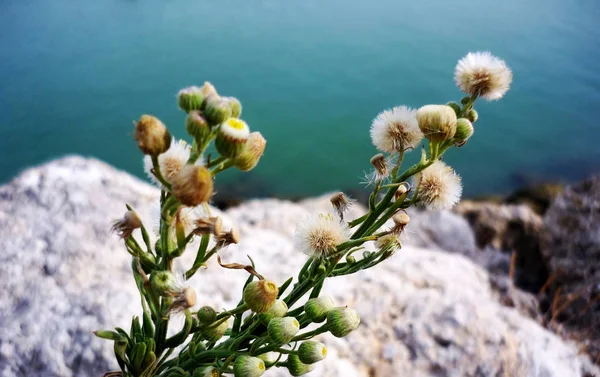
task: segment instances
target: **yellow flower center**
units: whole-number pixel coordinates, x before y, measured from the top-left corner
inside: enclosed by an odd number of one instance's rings
[[[262,371],[266,370],[265,369],[265,365],[264,362],[261,361],[258,366],[258,369]]]
[[[327,355],[327,351],[326,347],[322,347],[322,352],[321,350],[322,356],[326,356]]]
[[[241,130],[245,128],[245,123],[242,121],[238,119],[234,118],[230,118],[227,123],[230,127],[235,129],[237,130]]]

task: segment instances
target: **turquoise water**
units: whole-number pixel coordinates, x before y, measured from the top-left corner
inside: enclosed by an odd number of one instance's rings
[[[354,188],[374,151],[367,133],[372,119],[382,109],[403,103],[414,107],[462,98],[452,79],[455,62],[469,51],[488,50],[505,59],[516,76],[511,91],[499,102],[478,104],[480,117],[474,137],[464,148],[450,151],[446,159],[463,176],[467,195],[503,193],[529,180],[576,180],[600,169],[600,125],[597,114],[600,103],[600,2],[594,0],[416,1],[383,0],[379,1],[335,0],[325,1],[231,0],[0,0],[0,181],[5,182],[26,167],[69,153],[92,155],[142,177],[141,158],[131,139],[132,121],[144,112],[159,116],[179,138],[184,136],[183,113],[176,108],[175,95],[180,88],[210,80],[224,94],[239,97],[244,105],[243,117],[254,130],[260,130],[269,142],[260,166],[247,175],[231,171],[218,180],[220,191],[257,195],[310,195],[337,188]]]

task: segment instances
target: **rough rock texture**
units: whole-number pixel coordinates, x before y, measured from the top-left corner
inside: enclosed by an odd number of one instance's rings
[[[549,309],[548,318],[552,326],[559,323],[577,339],[588,338],[587,350],[600,362],[600,175],[579,184],[568,187],[555,200],[544,216],[546,229],[543,235],[541,251],[548,262],[550,275],[550,283],[548,288],[549,300]]]
[[[158,198],[156,189],[97,160],[70,157],[27,171],[0,190],[0,358],[0,376],[98,376],[115,366],[110,343],[93,337],[92,330],[117,326],[128,327],[131,316],[140,312],[140,307],[130,270],[130,258],[116,236],[109,234],[110,221],[122,215],[125,202],[136,208],[146,223],[151,223],[149,204]],[[463,256],[411,246],[409,237],[406,247],[387,262],[370,271],[329,281],[325,289],[339,304],[355,306],[363,318],[361,327],[346,339],[321,337],[330,349],[329,357],[310,375],[334,377],[388,376],[501,376],[562,377],[600,375],[579,352],[575,345],[564,341],[516,311],[498,303],[487,272]],[[298,219],[315,210],[327,210],[327,199],[319,198],[297,204],[275,200],[249,201],[222,214],[226,224],[236,224],[242,235],[241,243],[222,252],[225,262],[244,262],[246,254],[251,255],[261,273],[281,283],[304,263],[305,256],[293,250],[291,235]],[[190,283],[198,291],[199,305],[213,305],[218,308],[231,307],[238,299],[246,273],[222,269],[210,262],[208,269],[199,271]],[[265,376],[288,376],[286,370],[271,370]],[[177,331],[180,319],[173,321],[171,331]],[[465,233],[464,229],[456,228],[447,234]],[[182,263],[188,263],[193,256],[184,254]]]
[[[540,252],[539,235],[544,226],[542,218],[529,207],[524,205],[508,205],[480,202],[475,202],[466,200],[457,205],[456,212],[464,216],[471,226],[475,234],[477,247],[483,250],[490,249],[503,252],[503,256],[497,255],[498,261],[496,265],[488,263],[486,267],[490,270],[499,273],[510,274],[516,286],[532,293],[537,293],[547,280],[548,276],[545,261]]]

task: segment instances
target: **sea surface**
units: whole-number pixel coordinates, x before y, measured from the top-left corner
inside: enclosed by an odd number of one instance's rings
[[[502,101],[476,104],[480,116],[474,136],[464,148],[449,150],[445,159],[463,177],[466,195],[504,194],[523,184],[548,180],[573,181],[600,170],[600,0],[506,0],[502,1],[394,0],[361,1],[347,0],[0,0],[0,182],[7,182],[24,168],[67,154],[92,155],[143,178],[141,156],[132,139],[133,121],[146,112],[159,116],[177,137],[185,137],[184,113],[177,109],[175,95],[180,88],[210,80],[222,94],[238,97],[244,105],[243,118],[269,141],[261,164],[250,173],[228,172],[217,179],[218,191],[244,196],[302,196],[319,194],[327,190],[357,188],[375,150],[369,139],[370,122],[381,110],[403,104],[414,107],[462,98],[452,79],[456,62],[469,51],[487,50],[504,59],[514,72],[514,85]]]

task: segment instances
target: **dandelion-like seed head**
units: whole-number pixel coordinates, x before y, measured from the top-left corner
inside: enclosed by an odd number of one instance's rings
[[[420,185],[418,194],[421,201],[424,205],[433,210],[442,210],[452,208],[460,199],[462,192],[462,186],[460,176],[456,174],[454,170],[443,162],[438,160],[418,174],[414,178],[414,186]]]
[[[513,77],[512,72],[505,62],[488,52],[476,52],[474,53],[469,53],[463,58],[458,63],[455,70],[455,81],[458,87],[466,94],[479,96],[489,101],[501,99],[509,89]]]
[[[171,182],[173,179],[181,170],[184,167],[190,156],[190,146],[183,140],[173,140],[168,150],[158,156],[158,161],[161,173],[167,181]],[[148,177],[155,183],[160,186],[161,184],[152,172],[153,166],[151,157],[147,155],[144,158],[144,170]]]
[[[419,128],[416,118],[416,110],[404,106],[400,106],[382,112],[373,120],[370,132],[372,141],[376,148],[382,152],[393,153],[416,147],[423,138],[423,134]]]
[[[336,246],[348,240],[350,236],[350,229],[344,224],[338,221],[332,214],[326,213],[310,216],[298,225],[295,235],[295,245],[298,250],[310,256],[321,258],[325,258],[335,252]]]

